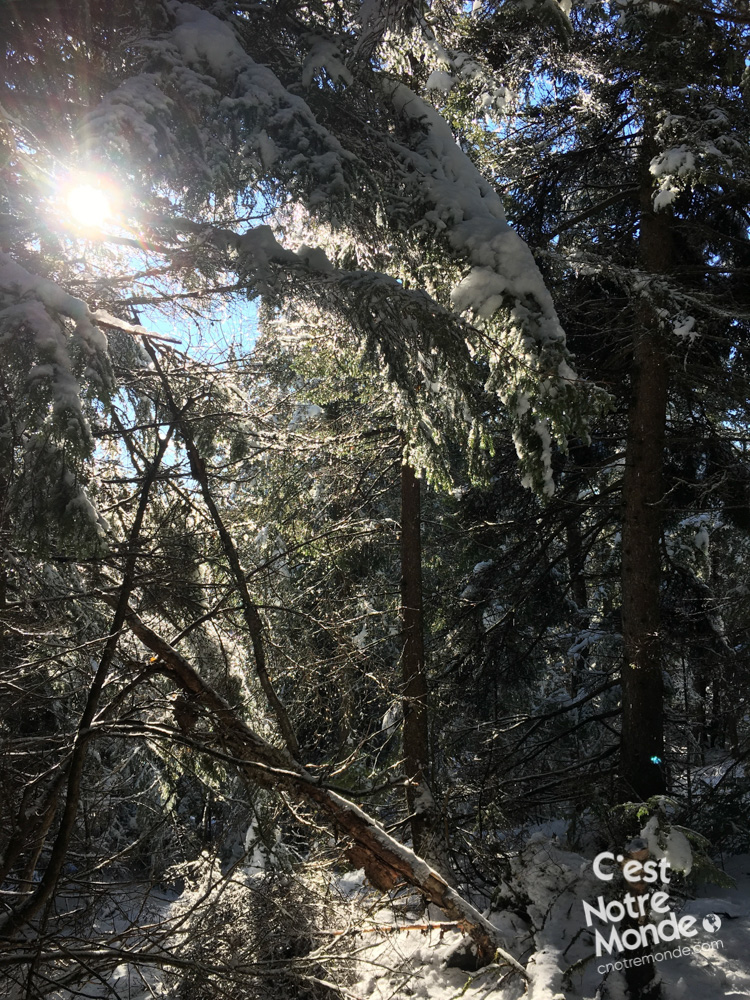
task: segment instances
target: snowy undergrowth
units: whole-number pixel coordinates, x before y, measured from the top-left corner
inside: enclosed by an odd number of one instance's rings
[[[593,903],[601,893],[615,900],[627,889],[616,878],[609,889],[594,873],[591,859],[566,848],[564,841],[545,829],[532,834],[524,848],[512,858],[510,874],[497,888],[488,917],[501,930],[511,952],[522,961],[529,975],[529,983],[500,963],[471,974],[448,964],[462,937],[452,924],[440,925],[443,919],[437,911],[422,915],[396,900],[373,903],[361,872],[351,873],[337,883],[339,892],[349,897],[351,937],[350,958],[356,958],[356,979],[349,984],[346,996],[377,1000],[418,997],[434,1000],[458,1000],[463,997],[515,1000],[523,996],[536,1000],[618,1000],[627,996],[623,972],[603,971],[602,958],[596,958],[593,929],[586,926],[583,902]],[[744,942],[750,925],[750,860],[745,857],[730,860],[729,866],[739,885],[730,891],[707,885],[698,888],[699,899],[686,900],[683,892],[673,892],[669,901],[678,918],[692,914],[700,921],[709,914],[721,915],[722,948],[673,958],[657,963],[657,975],[662,984],[662,1000],[713,999],[722,996],[750,996],[750,970]],[[683,840],[678,836],[669,842],[676,851],[674,862],[685,862]],[[701,930],[697,942],[711,937]],[[653,836],[653,823],[646,833]]]
[[[619,1000],[627,995],[623,971],[606,970],[602,958],[596,958],[593,929],[586,926],[583,902],[593,903],[602,893],[608,899],[619,899],[628,887],[615,877],[610,885],[596,878],[591,859],[573,851],[547,829],[532,834],[524,848],[511,859],[511,871],[495,892],[490,918],[502,931],[512,953],[524,963],[529,975],[528,984],[501,966],[491,966],[472,975],[447,965],[459,938],[455,931],[418,930],[407,913],[402,929],[365,942],[359,956],[380,967],[364,973],[351,988],[352,995],[363,998],[429,997],[438,1000],[457,1000],[462,996],[514,1000],[522,995],[537,1000]],[[672,959],[668,955],[655,966],[662,985],[662,1000],[750,996],[745,943],[749,926],[750,866],[747,856],[730,859],[727,868],[738,881],[737,888],[717,890],[713,885],[698,886],[698,899],[687,899],[684,891],[670,889],[670,905],[678,919],[694,915],[699,926],[697,938],[700,948]],[[668,857],[674,869],[689,867],[689,848],[683,835],[673,829],[666,833],[667,849],[656,850],[652,857]],[[720,916],[721,945],[703,951],[705,942],[715,939],[699,925],[713,914]],[[381,922],[393,921],[389,906],[376,913]],[[654,822],[644,830],[647,840],[654,840]]]
[[[522,849],[510,856],[507,876],[496,888],[487,916],[501,931],[509,950],[527,968],[529,983],[502,961],[471,973],[456,967],[450,960],[465,938],[437,909],[423,910],[418,896],[405,889],[382,895],[369,886],[362,871],[342,872],[328,864],[309,864],[298,872],[264,869],[255,856],[225,871],[207,854],[171,873],[179,882],[179,896],[160,891],[142,913],[151,928],[142,929],[161,954],[170,956],[164,967],[140,969],[121,961],[104,983],[87,983],[87,996],[150,997],[237,996],[247,1000],[355,998],[366,1000],[493,998],[500,1000],[618,1000],[626,996],[623,972],[602,969],[604,959],[595,957],[594,928],[586,926],[584,902],[594,905],[597,897],[619,900],[627,887],[618,875],[608,884],[596,876],[591,858],[569,850],[559,824],[533,832]],[[680,917],[720,919],[720,948],[659,961],[655,966],[662,985],[662,1000],[714,1000],[726,996],[750,996],[750,964],[745,943],[750,926],[750,856],[729,859],[727,867],[738,883],[734,889],[699,886],[697,899],[686,899],[686,893],[670,885],[670,905]],[[139,917],[133,901],[118,914],[111,930],[132,939]],[[665,855],[685,863],[686,842],[672,836]],[[648,840],[654,839],[654,823],[644,831]],[[58,990],[59,1000],[67,1000],[71,993]],[[102,934],[108,929],[101,923],[95,929]]]

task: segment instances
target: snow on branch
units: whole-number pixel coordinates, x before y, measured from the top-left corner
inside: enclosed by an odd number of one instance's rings
[[[267,180],[275,164],[283,164],[287,189],[303,195],[307,205],[322,204],[350,193],[348,170],[355,157],[344,149],[335,135],[319,123],[305,100],[285,87],[272,68],[252,59],[231,23],[191,3],[169,0],[167,7],[175,25],[161,36],[142,43],[148,61],[143,72],[117,88],[86,118],[86,140],[95,148],[105,141],[126,147],[135,162],[136,154],[145,155],[156,169],[165,173],[170,181],[189,161],[193,166],[189,196],[234,193],[227,185],[236,183],[237,171]],[[235,122],[233,147],[218,142],[211,124],[217,117]],[[300,69],[303,77],[326,62],[321,52],[312,48],[310,65]],[[337,63],[339,74],[349,78],[343,64]],[[189,128],[187,145],[180,131]]]
[[[474,324],[475,332],[458,351],[457,369],[465,368],[467,349],[490,363],[485,388],[499,396],[507,413],[526,484],[549,496],[554,490],[551,451],[572,436],[586,439],[588,418],[604,406],[606,396],[577,379],[553,302],[528,246],[507,223],[499,195],[459,147],[445,119],[407,87],[370,66],[355,65],[337,76],[348,84],[343,91],[311,86],[316,68],[338,58],[339,47],[300,30],[295,43],[273,57],[285,71],[257,61],[248,52],[254,41],[245,21],[178,0],[168,0],[171,28],[143,45],[147,60],[139,83],[121,87],[89,120],[90,135],[120,127],[126,104],[132,112],[127,136],[139,138],[153,169],[164,172],[178,200],[255,197],[259,188],[268,208],[275,202],[298,203],[318,222],[326,217],[383,253],[395,254],[393,238],[414,251],[427,233],[432,248],[443,254],[445,266],[430,275],[428,288],[440,299],[446,276],[452,287],[443,304],[454,315],[454,333],[463,331],[462,314]],[[329,271],[328,289],[336,283],[328,259],[320,248],[300,247],[296,262],[265,226],[232,238],[230,248],[240,256],[240,274],[252,275],[258,293],[272,289],[264,280],[271,262],[298,271],[305,261],[312,272]],[[390,332],[376,312],[366,324],[368,339],[376,328],[387,352],[407,330],[399,320]],[[415,356],[404,354],[399,365],[403,373]],[[486,440],[485,432],[474,435],[474,442]],[[309,103],[298,91],[310,90]],[[447,354],[442,368],[453,365]],[[180,177],[187,181],[179,194]]]
[[[91,446],[91,432],[81,404],[81,389],[74,371],[73,353],[79,354],[87,375],[103,389],[107,388],[108,374],[106,338],[95,326],[91,312],[83,301],[67,293],[54,282],[31,273],[8,254],[0,252],[0,346],[10,361],[27,365],[26,380],[27,390],[37,395],[42,392],[42,386],[49,385],[54,420],[60,428],[87,449]],[[73,321],[72,331],[63,321],[63,317]]]
[[[524,484],[551,496],[554,491],[551,455],[554,440],[565,449],[568,436],[575,435],[587,440],[587,418],[606,404],[606,395],[577,379],[553,303],[529,247],[508,224],[499,195],[459,147],[448,124],[439,113],[400,82],[385,80],[381,85],[398,113],[422,133],[410,146],[394,140],[393,148],[408,167],[419,197],[428,202],[421,225],[439,239],[463,275],[451,291],[451,303],[458,312],[468,314],[485,333],[477,346],[491,363],[487,389],[496,392],[507,408],[517,452],[524,470]]]
[[[94,311],[81,299],[67,292],[56,282],[31,272],[7,253],[0,253],[0,350],[6,361],[19,376],[24,403],[16,409],[25,434],[34,436],[50,419],[57,432],[81,454],[89,454],[93,445],[92,434],[83,404],[83,381],[101,400],[108,397],[114,385],[106,337],[100,328],[115,329],[140,337],[162,340],[170,339],[102,311]],[[87,500],[81,496],[77,502],[86,507],[89,516]],[[29,437],[28,448],[32,449],[37,446]]]

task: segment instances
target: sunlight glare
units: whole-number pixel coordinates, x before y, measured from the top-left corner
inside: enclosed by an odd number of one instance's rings
[[[113,208],[109,195],[102,187],[90,182],[83,182],[71,186],[68,190],[66,200],[70,221],[81,227],[88,228],[98,228],[112,216]]]

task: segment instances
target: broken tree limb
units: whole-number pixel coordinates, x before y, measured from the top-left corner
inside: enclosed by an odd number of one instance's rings
[[[414,887],[466,931],[473,941],[479,962],[484,965],[497,958],[506,962],[527,980],[529,976],[522,965],[504,949],[499,931],[422,859],[387,833],[379,823],[354,804],[322,784],[320,780],[303,769],[285,749],[273,746],[248,727],[231,707],[198,673],[190,663],[165,640],[145,624],[134,610],[129,609],[124,620],[134,634],[156,657],[155,668],[171,679],[192,701],[212,718],[213,729],[209,737],[220,747],[242,762],[240,766],[248,778],[265,788],[289,793],[299,800],[314,804],[336,830],[350,841],[349,856],[378,882],[392,885],[405,883]]]

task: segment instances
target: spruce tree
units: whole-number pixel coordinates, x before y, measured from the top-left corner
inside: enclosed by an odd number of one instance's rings
[[[480,5],[466,24],[471,52],[485,61],[516,95],[509,113],[485,144],[514,204],[513,213],[536,252],[558,303],[580,370],[606,384],[618,401],[614,419],[600,426],[601,443],[591,473],[606,453],[623,456],[620,595],[612,598],[621,608],[623,645],[622,692],[621,796],[641,798],[663,791],[669,765],[680,765],[665,752],[663,671],[676,662],[662,610],[667,584],[664,542],[686,517],[710,516],[705,505],[733,503],[719,484],[723,473],[708,458],[709,442],[724,442],[728,464],[743,463],[724,415],[745,412],[739,358],[744,350],[746,299],[743,277],[747,261],[745,168],[748,124],[743,88],[748,37],[742,17],[723,20],[702,6],[593,3],[565,10],[539,3],[526,14],[514,5]],[[691,452],[701,467],[687,509],[678,501],[677,468]],[[461,96],[450,91],[446,107],[458,116]],[[512,48],[505,40],[513,30],[522,38]],[[703,491],[714,475],[714,498]],[[579,476],[571,464],[561,475]],[[580,580],[581,555],[573,556]]]

